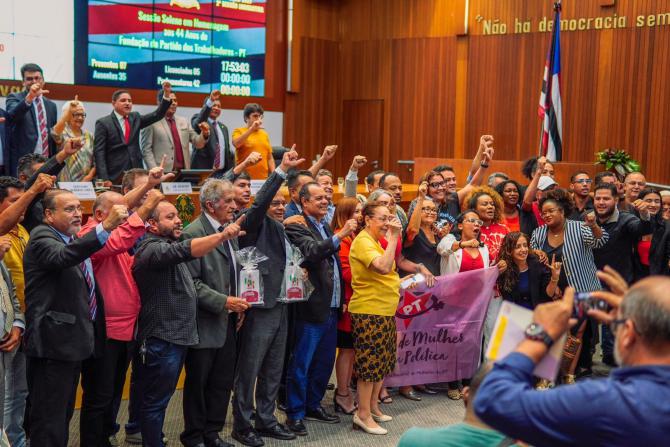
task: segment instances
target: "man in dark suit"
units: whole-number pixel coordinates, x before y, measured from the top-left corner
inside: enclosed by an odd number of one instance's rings
[[[192,128],[199,133],[201,132],[200,124],[208,121],[210,129],[210,137],[203,148],[194,150],[192,155],[191,166],[192,169],[214,169],[227,171],[235,167],[235,153],[231,148],[228,128],[222,123],[218,119],[221,113],[220,91],[214,90],[207,99],[203,107],[200,112],[192,117]]]
[[[304,161],[294,150],[285,153],[281,164],[269,177],[257,194],[242,226],[246,234],[239,238],[240,247],[255,247],[269,259],[259,265],[264,288],[264,305],[251,307],[246,313],[245,320],[239,334],[240,341],[234,393],[233,410],[234,419],[233,438],[248,446],[259,447],[264,444],[258,435],[288,440],[295,438],[295,434],[279,423],[274,415],[275,405],[281,379],[288,326],[288,305],[276,301],[280,297],[287,257],[287,251],[292,249],[284,231],[283,220],[286,201],[280,189],[289,169],[297,166]],[[255,429],[251,426],[251,414],[256,408]]]
[[[235,312],[244,312],[249,306],[245,300],[237,297],[237,275],[239,267],[233,253],[238,249],[236,237],[224,242],[202,257],[189,262],[188,267],[195,285],[198,306],[197,323],[199,343],[189,348],[186,355],[185,366],[186,372],[183,403],[184,429],[180,437],[182,444],[187,447],[226,447],[230,445],[219,438],[218,433],[223,429],[232,391],[237,353],[235,332],[237,321]],[[208,179],[200,190],[201,215],[184,230],[184,239],[201,238],[237,227],[245,217],[240,217],[236,223],[232,222],[235,210],[234,196],[230,182],[218,179]]]
[[[8,132],[8,125],[7,121],[8,115],[4,109],[0,108],[0,174],[5,175],[12,175],[8,172],[9,164],[9,149],[7,136]]]
[[[315,182],[309,182],[300,189],[299,197],[306,225],[291,224],[286,227],[286,232],[292,244],[298,248],[304,257],[303,265],[308,271],[310,280],[315,289],[307,301],[296,304],[295,343],[287,374],[287,426],[298,435],[308,435],[303,419],[313,420],[329,423],[337,423],[341,420],[335,415],[327,413],[321,404],[332,370],[335,358],[338,313],[341,305],[344,286],[340,261],[338,256],[340,240],[354,232],[356,228],[356,221],[351,219],[338,234],[333,235],[325,218],[328,206],[327,196],[322,187]]]
[[[41,67],[31,62],[20,67],[23,81],[24,91],[17,93],[11,93],[6,100],[6,107],[10,125],[10,132],[8,156],[4,161],[7,175],[15,175],[19,157],[29,153],[38,153],[47,158],[56,153],[56,146],[48,131],[57,123],[57,108],[55,103],[44,96],[50,92],[44,89],[45,83]]]
[[[75,394],[82,363],[101,353],[105,335],[105,325],[103,299],[96,285],[89,256],[104,245],[109,234],[125,217],[114,212],[93,231],[80,239],[73,239],[81,227],[82,214],[80,201],[70,191],[55,189],[46,193],[44,199],[44,223],[33,230],[24,257],[26,320],[24,350],[28,360],[28,382],[32,405],[30,411],[31,445],[67,447],[70,418],[73,414]],[[84,376],[81,380],[85,394],[89,378]]]
[[[96,121],[95,130],[94,153],[97,177],[114,182],[120,181],[123,172],[129,169],[142,167],[143,159],[140,144],[140,131],[164,118],[171,104],[171,85],[166,80],[163,84],[163,100],[155,111],[145,115],[132,111],[132,99],[130,93],[126,90],[116,90],[112,96],[112,104],[114,109],[110,115],[101,118]]]

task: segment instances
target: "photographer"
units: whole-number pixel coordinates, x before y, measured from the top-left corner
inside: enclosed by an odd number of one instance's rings
[[[622,367],[613,371],[608,378],[581,382],[568,387],[560,387],[546,391],[533,391],[533,369],[547,353],[550,346],[569,329],[575,290],[568,288],[563,300],[539,305],[534,311],[533,322],[526,330],[526,339],[519,344],[515,352],[496,364],[482,384],[475,400],[475,412],[485,423],[509,436],[536,445],[606,445],[610,446],[659,445],[670,431],[670,322],[669,278],[656,276],[647,278],[637,283],[629,290],[623,278],[611,268],[606,267],[604,272],[599,271],[598,276],[613,292],[597,291],[591,293],[592,297],[606,301],[613,308],[609,313],[593,310],[588,311],[589,315],[610,326],[615,337],[615,356]]]

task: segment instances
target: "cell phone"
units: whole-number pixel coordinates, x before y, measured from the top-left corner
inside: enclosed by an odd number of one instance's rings
[[[420,283],[425,282],[425,277],[422,273],[417,273],[411,277],[403,281],[402,281],[400,285],[402,289],[406,289],[410,287],[411,285]]]
[[[572,317],[580,319],[586,317],[588,310],[599,310],[604,312],[608,312],[611,310],[611,306],[604,300],[593,297],[590,292],[580,292],[575,295]]]

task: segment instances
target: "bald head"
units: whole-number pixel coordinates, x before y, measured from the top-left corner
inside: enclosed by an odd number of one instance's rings
[[[652,276],[639,281],[628,291],[621,305],[621,317],[632,320],[640,336],[646,345],[650,347],[667,347],[670,343],[670,296],[668,292],[670,288],[670,278],[663,276]]]
[[[93,214],[97,222],[102,222],[107,216],[109,212],[113,205],[125,204],[124,196],[116,192],[111,191],[107,191],[99,195],[98,195],[94,203],[93,210]]]

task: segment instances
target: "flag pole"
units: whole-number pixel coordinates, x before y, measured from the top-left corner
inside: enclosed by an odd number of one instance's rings
[[[548,82],[552,75],[553,68],[553,64],[552,51],[554,43],[554,33],[556,33],[556,27],[559,27],[560,31],[560,21],[559,23],[554,23],[554,27],[552,32],[551,43],[549,49],[549,54],[548,61],[549,65],[547,68],[548,73],[547,80]],[[538,157],[543,156],[544,122],[546,118],[542,117],[539,134]],[[554,21],[556,22],[557,15],[556,13],[562,11],[562,0],[556,0],[554,3],[553,8],[555,20]],[[545,99],[545,103],[543,104],[544,114],[548,113],[547,112],[546,107],[546,103],[547,99]],[[551,91],[547,88],[547,98],[550,98]]]

